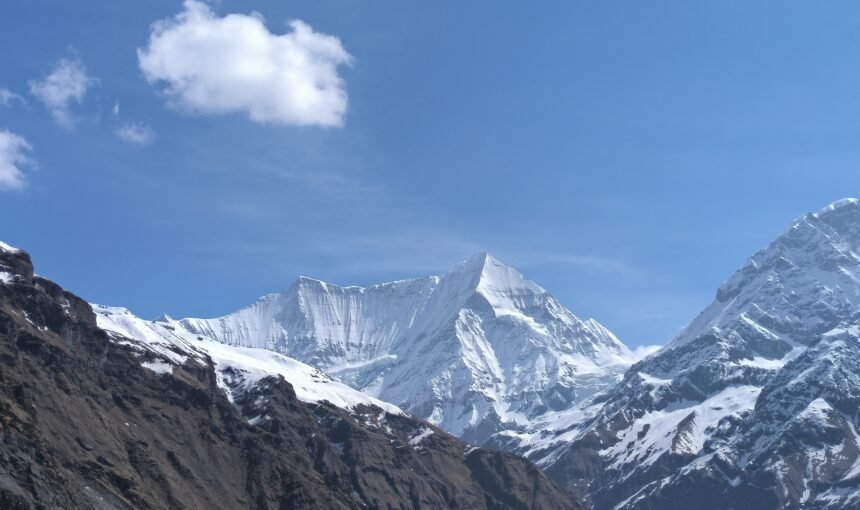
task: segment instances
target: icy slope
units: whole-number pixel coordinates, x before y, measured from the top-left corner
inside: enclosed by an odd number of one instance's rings
[[[639,489],[622,504],[619,508],[660,508],[670,506],[685,494],[701,495],[712,503],[701,508],[818,508],[839,509],[860,507],[860,445],[858,408],[860,403],[860,330],[856,318],[850,321],[856,324],[827,332],[800,356],[775,374],[762,389],[754,406],[736,419],[721,421],[712,428],[710,438],[697,455],[671,472],[660,475]]]
[[[856,329],[860,299],[860,203],[848,198],[797,220],[766,248],[755,255],[720,288],[714,301],[666,348],[630,368],[620,383],[582,412],[582,421],[565,428],[550,424],[527,435],[501,435],[506,442],[544,464],[549,473],[599,508],[663,508],[694,492],[704,496],[701,508],[765,508],[846,504],[850,487],[857,488],[857,474],[851,471],[857,462],[860,391],[860,352]]]
[[[210,357],[218,374],[218,384],[232,399],[252,388],[261,380],[270,376],[281,376],[292,385],[298,398],[303,402],[314,403],[325,401],[346,410],[352,410],[361,405],[372,405],[392,414],[402,414],[401,410],[395,406],[368,396],[348,386],[333,380],[317,369],[272,351],[227,345],[214,340],[175,329],[163,323],[147,321],[135,316],[125,308],[93,305],[98,327],[114,335],[117,341],[128,344],[150,355],[144,358],[143,366],[157,372],[171,372],[174,365],[180,365],[190,358]]]
[[[499,430],[521,430],[543,413],[562,410],[612,384],[633,359],[628,349],[610,332],[594,320],[579,320],[542,288],[487,254],[478,254],[442,276],[400,281],[364,288],[338,286],[307,278],[299,278],[286,292],[263,297],[253,305],[218,319],[163,319],[163,324],[193,335],[203,335],[231,345],[269,349],[313,365],[350,386],[397,405],[471,441],[482,442]]]

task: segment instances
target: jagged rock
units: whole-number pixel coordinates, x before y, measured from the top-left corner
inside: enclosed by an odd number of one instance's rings
[[[597,509],[700,509],[847,508],[860,506],[860,435],[860,314],[860,202],[848,198],[799,219],[766,248],[755,255],[720,288],[715,299],[669,346],[631,367],[617,386],[598,399],[571,432],[547,426],[536,446],[513,443],[512,450],[530,454],[552,476]]]

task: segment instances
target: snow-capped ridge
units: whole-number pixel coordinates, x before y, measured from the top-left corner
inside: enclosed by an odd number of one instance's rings
[[[857,206],[860,201],[856,198],[852,198],[848,197],[836,201],[826,206],[818,211],[815,216],[819,217],[828,213],[832,212],[836,210],[844,207]]]
[[[803,344],[837,324],[835,316],[816,326],[810,320],[819,317],[818,303],[824,303],[832,310],[860,305],[860,201],[847,197],[822,208],[819,212],[798,218],[780,235],[766,247],[755,254],[718,289],[715,300],[672,341],[668,347],[680,345],[704,334],[733,328],[741,320],[764,336],[778,339],[786,336],[779,332],[791,328],[809,330],[809,334],[798,340]]]
[[[619,384],[605,393],[595,411],[588,409],[578,427],[561,428],[550,425],[522,437],[530,441],[521,449],[599,508],[639,509],[673,507],[687,494],[703,494],[726,508],[855,508],[860,487],[860,423],[856,411],[860,393],[860,200],[844,199],[795,219],[780,235],[753,256],[721,285],[714,300],[668,345],[634,365]]]
[[[423,281],[428,281],[432,283],[438,283],[439,276],[429,276],[397,280],[393,280],[388,282],[366,286],[352,285],[342,285],[328,282],[315,278],[307,276],[299,276],[288,288],[284,293],[294,292],[298,289],[306,287],[337,291],[362,293],[381,288],[404,286]],[[277,293],[270,296],[280,295]]]
[[[359,405],[372,405],[392,414],[404,414],[398,407],[368,396],[332,379],[319,370],[298,361],[268,350],[233,346],[175,328],[167,321],[147,321],[136,316],[126,308],[92,304],[98,326],[111,334],[116,342],[129,343],[147,354],[141,365],[161,373],[170,374],[172,366],[181,365],[191,358],[207,357],[212,360],[219,376],[218,383],[231,399],[250,389],[267,377],[282,377],[293,386],[299,399],[305,402],[315,403],[324,401],[346,410],[352,410]]]
[[[457,435],[474,434],[470,439],[481,442],[497,429],[526,426],[531,418],[550,409],[561,409],[611,384],[622,369],[633,362],[633,354],[607,329],[594,320],[580,320],[541,287],[488,253],[480,252],[442,275],[401,280],[364,287],[343,287],[307,277],[298,277],[286,291],[265,296],[250,306],[216,319],[181,319],[168,325],[234,346],[267,349],[315,366],[354,388],[406,408]]]
[[[19,253],[21,250],[2,241],[0,241],[0,251],[2,251],[12,253]]]

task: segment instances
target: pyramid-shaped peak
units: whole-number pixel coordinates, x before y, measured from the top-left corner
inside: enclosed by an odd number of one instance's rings
[[[494,292],[517,291],[529,291],[537,293],[546,292],[535,283],[527,279],[515,269],[507,265],[487,252],[479,252],[460,264],[447,274],[447,279],[456,279],[464,283],[474,290]]]

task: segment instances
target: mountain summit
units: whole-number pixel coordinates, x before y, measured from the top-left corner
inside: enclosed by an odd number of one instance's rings
[[[848,198],[832,203],[816,213],[810,213],[794,221],[790,227],[766,248],[758,252],[720,287],[714,300],[669,346],[679,346],[709,332],[731,331],[747,331],[764,342],[777,342],[774,346],[782,353],[790,349],[789,341],[806,345],[834,326],[860,303],[860,206],[858,199]]]
[[[579,422],[573,432],[544,430],[539,447],[524,445],[551,475],[585,498],[594,508],[690,508],[678,502],[695,493],[697,508],[857,508],[860,503],[860,389],[860,201],[846,198],[796,220],[768,246],[754,255],[720,287],[713,302],[664,349],[629,368],[622,381],[602,398],[602,406]]]
[[[525,428],[533,418],[552,409],[564,409],[614,382],[621,371],[632,363],[632,354],[611,332],[594,320],[579,320],[545,290],[487,253],[479,253],[444,274],[365,287],[343,287],[304,277],[298,279],[285,292],[265,296],[249,307],[216,319],[165,320],[172,327],[234,345],[268,349],[308,363],[359,390],[400,406],[468,440],[481,443],[499,430]]]

